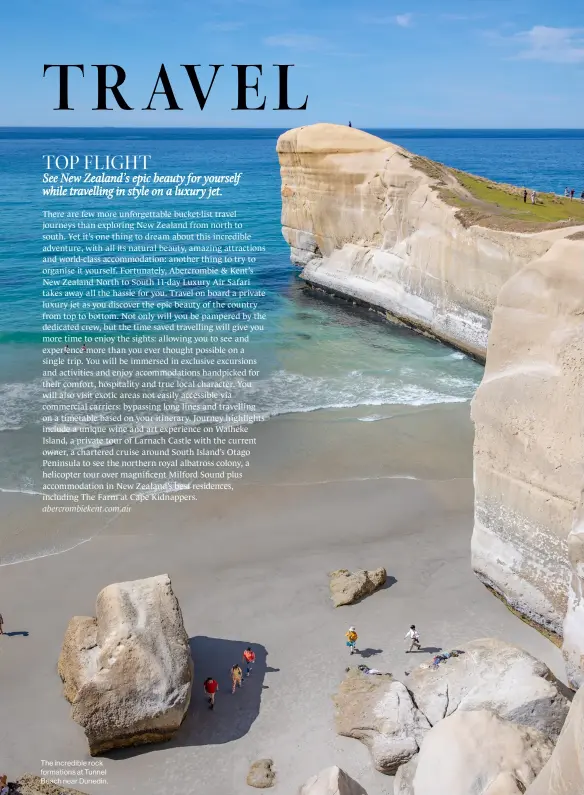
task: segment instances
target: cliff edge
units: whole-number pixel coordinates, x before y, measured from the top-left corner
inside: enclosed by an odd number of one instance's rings
[[[283,235],[291,248],[291,261],[303,267],[302,276],[308,284],[378,309],[390,318],[406,323],[484,360],[491,319],[500,287],[524,266],[544,254],[558,237],[565,237],[576,231],[566,223],[563,205],[551,208],[544,221],[537,216],[544,208],[538,206],[532,223],[527,209],[514,210],[512,189],[492,193],[498,201],[486,202],[481,193],[493,191],[493,184],[412,154],[398,146],[357,129],[329,124],[317,124],[288,131],[278,139],[277,149],[281,166]]]

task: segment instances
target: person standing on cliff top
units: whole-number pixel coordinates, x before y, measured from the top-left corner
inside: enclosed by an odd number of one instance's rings
[[[527,189],[524,189],[523,194],[523,200],[525,204],[527,201],[527,197],[528,193]]]
[[[537,195],[535,190],[532,190],[531,195],[531,202],[533,206],[534,204],[535,206],[536,202]]]
[[[411,625],[410,628],[404,637],[404,639],[410,639],[410,647],[406,651],[406,653],[411,653],[415,646],[417,650],[421,650],[420,637],[418,632],[416,629],[415,625]]]
[[[572,188],[570,192],[570,201],[574,201],[573,200],[575,193],[575,189]]]

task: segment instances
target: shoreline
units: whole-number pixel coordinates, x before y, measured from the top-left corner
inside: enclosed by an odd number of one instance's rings
[[[349,662],[343,637],[349,623],[358,626],[365,662],[400,677],[433,654],[429,651],[412,658],[404,653],[403,634],[412,620],[419,624],[424,649],[453,648],[480,636],[497,636],[523,646],[562,676],[563,665],[559,650],[512,614],[484,588],[471,571],[469,557],[473,502],[471,458],[472,434],[468,403],[398,411],[393,419],[370,423],[320,422],[308,416],[265,425],[264,451],[287,444],[287,466],[276,472],[268,455],[259,468],[271,476],[240,489],[234,499],[210,501],[194,512],[191,505],[144,505],[91,540],[65,553],[3,568],[0,595],[6,630],[30,634],[0,639],[0,665],[11,686],[0,694],[0,709],[12,719],[0,726],[0,742],[11,776],[40,771],[40,759],[88,759],[84,733],[71,719],[55,666],[67,624],[72,615],[92,615],[98,590],[110,583],[169,573],[181,607],[195,662],[195,680],[189,716],[171,743],[116,751],[103,757],[107,785],[83,786],[87,792],[126,795],[135,788],[145,795],[184,795],[185,781],[195,781],[204,795],[247,795],[246,775],[250,764],[258,758],[273,757],[279,779],[273,795],[287,795],[324,766],[339,764],[371,793],[392,795],[392,779],[374,771],[362,743],[335,735],[332,698]],[[389,580],[385,588],[355,606],[334,609],[329,597],[327,572],[339,568],[370,568],[386,565]],[[228,668],[250,643],[257,650],[257,670],[234,697],[229,691]],[[215,712],[208,712],[202,694],[202,681],[213,674],[221,684]]]

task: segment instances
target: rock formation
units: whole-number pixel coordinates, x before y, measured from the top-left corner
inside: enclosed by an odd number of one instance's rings
[[[419,754],[410,762],[400,768],[396,777],[394,795],[504,795],[520,795],[533,781],[550,757],[554,744],[545,736],[536,730],[502,720],[489,710],[459,711],[439,722],[426,736]]]
[[[286,131],[276,145],[281,165],[283,234],[290,246],[292,261],[303,267],[302,277],[311,285],[374,307],[395,318],[484,359],[490,322],[500,288],[514,273],[549,249],[552,238],[548,235],[526,235],[504,230],[463,224],[457,216],[457,208],[441,198],[440,189],[458,189],[458,182],[437,164],[419,158],[403,149],[357,129],[328,124],[317,124]]]
[[[85,731],[92,756],[113,748],[170,740],[182,723],[189,705],[193,673],[193,666],[180,608],[167,574],[147,579],[110,585],[102,590],[97,597],[96,618],[74,617],[68,626],[59,661],[58,670],[64,685],[64,694],[72,705],[71,716]]]
[[[335,607],[352,604],[382,588],[386,584],[387,574],[383,567],[372,571],[361,570],[353,572],[343,569],[329,573],[331,598]]]
[[[484,377],[471,406],[476,430],[474,458],[475,522],[472,543],[472,564],[479,577],[521,613],[561,638],[571,576],[568,554],[568,538],[584,475],[584,245],[578,241],[558,240],[549,251],[509,280],[502,288],[494,314]],[[572,581],[573,599],[569,627],[573,626],[570,659],[574,661],[584,650],[580,599],[582,555],[581,533],[576,527],[572,543],[573,572]]]
[[[568,677],[574,687],[581,688],[584,684],[584,490],[575,517],[573,527],[568,537],[568,548],[571,573],[568,600],[568,606],[563,626],[564,639],[563,650]]]
[[[338,767],[334,766],[322,771],[318,774],[307,781],[299,790],[299,795],[367,795],[364,789],[345,772]]]
[[[484,379],[474,400],[472,412],[476,427],[475,460],[475,523],[472,544],[472,565],[482,581],[534,624],[566,640],[564,651],[572,683],[578,687],[584,680],[584,535],[581,518],[572,528],[574,508],[579,501],[584,474],[584,229],[568,221],[557,229],[535,224],[523,229],[496,204],[474,198],[456,172],[354,128],[319,124],[287,131],[277,142],[282,176],[282,231],[308,285],[366,305],[487,361]],[[486,209],[495,214],[487,221],[480,216]]]
[[[527,790],[527,795],[582,795],[584,791],[584,688],[580,688],[574,699],[567,719],[557,744],[551,758],[535,781]]]
[[[522,649],[495,638],[471,641],[464,648],[464,654],[441,663],[436,670],[426,667],[419,667],[413,670],[408,679],[408,687],[417,706],[433,726],[456,711],[490,710],[501,719],[535,729],[555,741],[559,735],[568,713],[569,703],[559,689],[548,667]]]
[[[336,714],[336,727],[339,734],[360,740],[369,748],[375,768],[385,774],[394,774],[398,767],[417,753],[425,734],[431,728],[428,720],[416,707],[405,685],[388,675],[376,676],[366,676],[357,669],[350,669],[335,698]]]
[[[460,656],[450,658],[434,669],[424,663],[412,672],[405,685],[389,676],[366,676],[357,669],[350,669],[335,698],[337,732],[342,735],[359,739],[369,748],[375,768],[383,773],[392,774],[398,770],[403,794],[431,795],[430,790],[412,788],[427,740],[447,720],[452,727],[471,726],[472,719],[461,718],[455,722],[450,721],[452,716],[464,713],[486,713],[475,722],[491,743],[492,759],[484,762],[490,770],[496,762],[496,749],[513,737],[515,751],[506,761],[518,760],[520,748],[524,748],[526,769],[525,779],[529,784],[547,759],[547,749],[551,750],[564,724],[569,706],[547,666],[515,646],[493,638],[468,642]],[[502,725],[516,727],[505,734],[498,730]],[[460,751],[462,757],[469,754],[468,745]],[[455,795],[467,792],[462,789],[451,791]],[[515,792],[511,789],[502,791],[496,795]],[[443,765],[449,765],[449,757],[445,755]],[[435,791],[451,793],[447,787]],[[434,749],[439,748],[442,740],[437,740]],[[449,736],[446,729],[439,736]],[[467,795],[477,795],[470,788]],[[455,733],[450,735],[454,746]]]
[[[273,787],[275,783],[276,774],[273,768],[273,760],[269,759],[259,759],[251,765],[247,778],[247,784],[252,787],[260,789],[265,789]]]

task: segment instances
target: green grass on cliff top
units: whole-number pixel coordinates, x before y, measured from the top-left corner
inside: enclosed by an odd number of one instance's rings
[[[577,199],[572,200],[552,194],[544,193],[537,194],[536,205],[531,204],[530,191],[528,191],[527,204],[523,200],[523,189],[519,189],[500,185],[460,172],[455,172],[457,179],[476,199],[496,205],[504,214],[523,220],[551,223],[570,220],[584,223],[584,201]]]
[[[440,188],[440,195],[443,200],[459,209],[456,217],[466,226],[475,224],[512,231],[536,232],[542,229],[578,225],[584,225],[584,202],[576,197],[572,200],[550,193],[537,193],[536,205],[531,203],[531,189],[528,188],[527,204],[523,200],[523,187],[501,184],[454,169],[418,156],[411,157],[412,165],[432,177]]]

